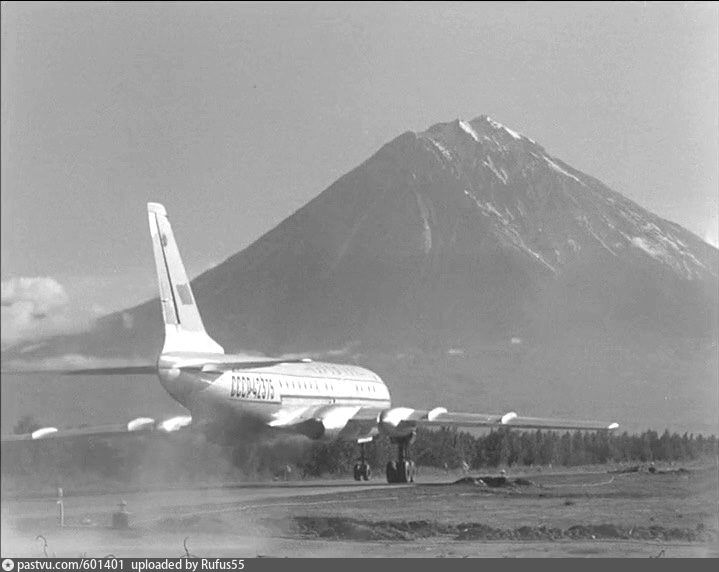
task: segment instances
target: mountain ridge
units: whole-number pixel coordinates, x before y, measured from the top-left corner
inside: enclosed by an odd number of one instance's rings
[[[421,132],[407,131],[383,146],[373,155],[247,247],[192,281],[199,299],[228,296],[231,289],[242,288],[243,278],[259,266],[277,282],[286,284],[278,291],[291,308],[294,298],[303,294],[296,281],[312,276],[322,282],[332,278],[349,255],[353,265],[367,266],[367,272],[391,273],[399,267],[426,278],[431,265],[475,263],[484,255],[497,255],[497,249],[513,251],[502,255],[508,265],[529,263],[518,278],[533,283],[545,274],[568,273],[574,264],[581,263],[582,251],[602,250],[615,258],[620,253],[635,263],[664,264],[683,278],[716,280],[719,270],[719,252],[679,225],[656,216],[590,176],[549,155],[540,144],[483,114],[469,122],[459,119],[446,123],[438,123]],[[100,326],[138,312],[147,313],[150,301],[100,319]],[[283,269],[267,268],[280,251],[286,255],[281,263],[295,275],[282,277]],[[220,316],[209,308],[209,325]],[[413,275],[402,284],[405,291],[413,285]],[[450,262],[438,260],[449,250]],[[491,269],[477,268],[476,273],[489,274]],[[231,296],[235,301],[246,292],[235,292]],[[294,261],[304,255],[300,269]],[[272,339],[261,339],[262,345],[272,344]]]
[[[609,396],[620,394],[628,401],[643,398],[646,390],[603,362],[620,340],[627,372],[637,378],[655,378],[664,391],[673,391],[672,366],[694,401],[679,416],[689,418],[713,396],[711,343],[717,343],[719,251],[677,224],[662,219],[597,180],[546,152],[540,144],[484,115],[469,121],[458,120],[434,124],[424,131],[402,133],[243,250],[193,280],[193,288],[208,332],[229,351],[295,352],[349,348],[339,359],[355,360],[395,379],[398,397],[435,396],[429,376],[444,375],[430,361],[445,363],[448,350],[462,350],[464,363],[446,362],[447,395],[457,394],[460,407],[478,390],[481,371],[494,371],[494,382],[509,387],[515,400],[523,391],[516,379],[536,378],[527,385],[548,391],[545,404],[582,389],[590,402],[610,406]],[[162,323],[156,299],[102,318],[90,333],[53,338],[37,349],[17,347],[4,351],[4,361],[81,354],[99,358],[153,359],[162,346]],[[645,411],[646,417],[674,415],[673,403],[652,402],[655,411]],[[575,408],[585,407],[579,394],[565,403]],[[584,339],[600,348],[587,350],[575,341]],[[569,378],[570,374],[591,371],[584,379]],[[174,228],[183,248],[182,228]],[[397,356],[412,356],[410,366]],[[587,355],[569,355],[569,348]],[[485,347],[503,348],[488,354]]]

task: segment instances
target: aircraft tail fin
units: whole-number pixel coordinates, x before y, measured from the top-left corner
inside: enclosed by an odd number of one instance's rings
[[[178,352],[211,353],[224,353],[224,349],[207,334],[204,327],[164,206],[158,203],[148,203],[149,224],[158,279],[161,306],[165,327],[165,338],[163,353]]]

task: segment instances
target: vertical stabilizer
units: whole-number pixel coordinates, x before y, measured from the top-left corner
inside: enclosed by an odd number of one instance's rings
[[[157,203],[148,203],[149,224],[158,279],[161,306],[165,327],[165,341],[162,353],[179,352],[224,353],[223,348],[207,335],[194,297],[164,206]]]

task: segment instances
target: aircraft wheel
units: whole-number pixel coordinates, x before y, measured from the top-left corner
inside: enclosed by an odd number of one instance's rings
[[[360,481],[362,477],[362,465],[358,463],[354,465],[353,472],[353,476],[355,481]]]
[[[389,462],[387,466],[387,479],[389,483],[404,483],[411,482],[410,479],[411,470],[409,461],[402,462]]]
[[[393,483],[397,482],[397,464],[393,461],[389,461],[386,466],[386,475],[388,483]]]
[[[361,475],[363,480],[368,482],[371,478],[371,468],[368,463],[367,465],[366,462],[363,466],[362,474]]]
[[[408,483],[412,477],[412,466],[410,461],[406,461],[398,463],[397,468],[397,478],[396,482],[403,483]]]

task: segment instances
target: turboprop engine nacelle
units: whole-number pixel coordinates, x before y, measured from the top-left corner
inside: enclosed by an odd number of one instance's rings
[[[332,406],[318,412],[314,418],[306,420],[294,427],[297,431],[314,440],[325,440],[329,441],[337,439],[346,428],[349,421],[357,412],[361,408],[357,407],[338,407]]]
[[[382,411],[379,416],[378,423],[380,432],[391,437],[409,437],[414,433],[416,428],[413,423],[403,423],[411,418],[416,411],[412,408],[398,407]]]

